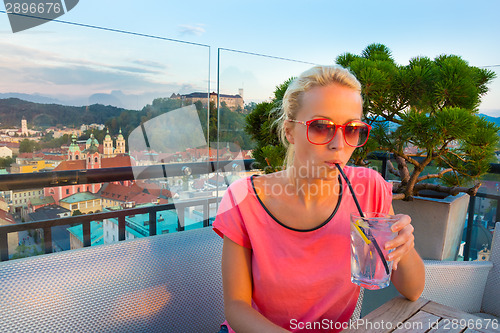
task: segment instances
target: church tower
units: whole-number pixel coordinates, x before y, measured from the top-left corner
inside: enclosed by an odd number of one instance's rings
[[[90,145],[95,145],[98,149],[99,145],[99,143],[97,139],[95,138],[93,133],[91,133],[89,138],[86,142],[86,148],[84,149],[88,149],[92,146]]]
[[[116,145],[115,154],[125,154],[125,140],[122,134],[121,128],[120,127],[118,138],[117,136]]]
[[[79,147],[77,143],[76,144],[77,139],[75,134],[72,134],[71,141],[72,141],[69,147],[68,152],[68,160],[78,160],[82,158],[82,154]]]
[[[89,148],[85,149],[84,152],[86,159],[86,169],[92,169],[101,168],[101,156],[99,153],[98,147],[96,144],[97,140],[93,138],[93,135],[91,135],[91,140]]]
[[[21,135],[23,136],[27,136],[29,135],[27,127],[27,121],[25,117],[23,115],[21,123]]]
[[[103,153],[105,157],[112,157],[114,148],[113,146],[113,142],[110,135],[109,134],[109,128],[103,142]]]

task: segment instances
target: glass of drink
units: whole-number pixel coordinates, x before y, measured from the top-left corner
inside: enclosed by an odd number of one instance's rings
[[[375,290],[384,288],[389,285],[392,268],[392,261],[387,263],[385,256],[392,251],[383,250],[386,242],[393,239],[398,234],[391,231],[392,224],[396,222],[396,217],[387,214],[377,213],[364,213],[364,218],[358,213],[351,213],[350,233],[351,239],[351,281],[367,289]]]

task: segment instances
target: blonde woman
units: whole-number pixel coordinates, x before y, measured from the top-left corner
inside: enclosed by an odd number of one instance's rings
[[[213,228],[224,239],[222,262],[222,269],[226,322],[221,327],[221,332],[299,332],[306,327],[312,328],[308,332],[334,332],[351,317],[359,295],[359,286],[350,282],[350,254],[349,213],[357,211],[352,195],[339,174],[336,163],[342,167],[350,180],[363,210],[392,214],[392,187],[374,170],[346,166],[355,148],[365,144],[371,127],[362,122],[362,101],[360,84],[350,72],[342,68],[330,66],[317,66],[303,73],[290,84],[284,96],[280,121],[281,138],[287,147],[287,168],[283,171],[241,179],[230,186],[222,200]],[[386,259],[393,262],[392,282],[401,294],[411,300],[417,300],[424,287],[424,265],[414,248],[413,229],[409,215],[397,215],[398,221],[392,228],[399,235],[382,246],[386,249],[394,249]]]

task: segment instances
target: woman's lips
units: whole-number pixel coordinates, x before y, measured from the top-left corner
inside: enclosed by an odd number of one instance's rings
[[[342,164],[338,161],[325,161],[325,163],[326,163],[328,167],[332,168],[336,168],[336,164]]]

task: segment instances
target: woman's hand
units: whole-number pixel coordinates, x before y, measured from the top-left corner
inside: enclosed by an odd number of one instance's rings
[[[397,270],[398,264],[404,256],[411,252],[414,248],[414,237],[413,233],[414,229],[411,224],[411,220],[410,216],[402,214],[398,214],[394,216],[397,218],[397,222],[392,225],[391,230],[398,233],[396,237],[392,240],[385,243],[385,250],[395,249],[387,255],[386,259],[393,262],[393,270]]]
[[[414,237],[413,233],[414,229],[411,223],[411,219],[408,215],[400,214],[395,215],[392,206],[389,213],[397,218],[397,222],[394,223],[391,228],[393,232],[399,233],[393,240],[386,242],[385,249],[395,249],[387,256],[387,260],[393,260],[393,271],[391,276],[391,280],[398,291],[404,296],[410,300],[415,301],[420,297],[425,285],[425,268],[423,262],[414,247]]]

